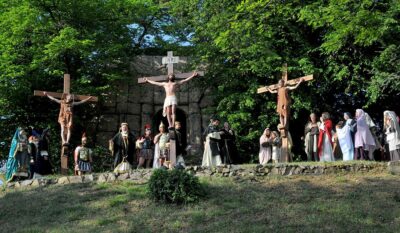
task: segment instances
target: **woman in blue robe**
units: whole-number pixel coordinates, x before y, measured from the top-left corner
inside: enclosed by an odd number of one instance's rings
[[[18,128],[15,133],[12,140],[10,149],[8,159],[6,166],[7,169],[6,174],[6,181],[8,182],[12,181],[15,176],[28,177],[29,158],[28,151],[28,147],[26,135],[25,131],[20,128]]]

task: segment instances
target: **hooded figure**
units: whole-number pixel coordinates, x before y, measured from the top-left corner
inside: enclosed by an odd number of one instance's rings
[[[368,159],[368,151],[373,150],[374,150],[376,146],[375,141],[369,127],[367,123],[366,116],[365,112],[361,109],[357,109],[356,111],[357,127],[357,131],[355,135],[355,139],[354,146],[356,150],[355,157],[355,159],[362,159],[360,160]]]
[[[386,142],[387,142],[389,146],[390,160],[393,161],[400,161],[400,129],[399,124],[397,120],[397,116],[395,112],[391,111],[384,111],[384,128],[386,136]]]
[[[28,170],[29,164],[28,145],[28,141],[26,133],[22,128],[18,128],[14,134],[11,144],[7,163],[6,168],[7,168],[6,177],[6,181],[9,182],[16,176],[23,177],[29,177]]]

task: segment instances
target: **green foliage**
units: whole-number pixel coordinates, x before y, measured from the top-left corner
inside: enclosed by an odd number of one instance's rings
[[[275,83],[280,79],[282,63],[288,63],[289,79],[309,74],[314,74],[314,82],[302,84],[297,90],[290,93],[293,99],[292,104],[291,132],[296,145],[303,144],[299,140],[308,114],[312,111],[319,113],[326,111],[331,112],[334,118],[339,118],[344,111],[354,112],[355,108],[363,108],[376,118],[381,118],[382,111],[386,109],[398,110],[396,103],[400,97],[398,93],[400,82],[398,67],[400,33],[399,22],[400,5],[397,0],[379,1],[368,0],[354,1],[349,0],[309,1],[257,1],[253,0],[233,1],[224,0],[216,2],[211,0],[199,1],[174,0],[169,3],[170,11],[180,24],[194,32],[188,36],[194,46],[196,56],[201,58],[203,63],[209,64],[208,69],[209,76],[207,82],[217,87],[218,112],[232,124],[237,132],[243,153],[257,153],[257,140],[266,125],[275,128],[277,121],[275,106],[276,96],[268,93],[258,95],[255,90],[259,87]],[[299,153],[301,148],[293,148]]]
[[[143,53],[148,46],[157,47],[156,41],[151,38],[163,33],[164,24],[160,23],[166,14],[158,3],[148,0],[112,0],[100,1],[84,0],[80,1],[70,0],[63,1],[43,0],[0,0],[0,116],[9,115],[13,117],[8,120],[0,120],[0,126],[2,130],[0,141],[10,141],[13,132],[17,126],[33,126],[37,128],[44,128],[49,126],[53,129],[52,136],[58,139],[59,127],[56,121],[59,109],[55,103],[50,103],[48,99],[33,96],[33,90],[61,91],[63,82],[62,75],[67,72],[71,74],[71,93],[96,95],[100,97],[100,104],[104,101],[103,97],[113,86],[116,80],[122,80],[132,76],[129,72],[130,61],[138,54]],[[88,124],[95,130],[96,122],[89,122],[101,113],[98,106],[88,104],[77,108],[74,121],[75,132],[79,134],[83,131],[87,131]],[[58,145],[58,140],[55,141],[54,145]],[[72,143],[78,144],[79,140]]]
[[[148,193],[152,199],[166,203],[184,204],[196,202],[200,200],[200,198],[205,196],[205,190],[203,186],[199,181],[198,177],[188,173],[186,171],[179,169],[174,169],[170,171],[162,169],[155,169],[148,183]]]

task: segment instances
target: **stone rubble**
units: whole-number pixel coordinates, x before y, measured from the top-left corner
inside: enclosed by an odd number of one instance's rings
[[[381,172],[386,170],[392,174],[400,175],[400,162],[388,162],[390,163],[352,164],[309,165],[287,164],[279,164],[257,165],[252,166],[246,165],[225,165],[217,167],[209,168],[198,166],[188,166],[184,169],[190,173],[202,177],[208,177],[212,176],[221,177],[232,177],[235,179],[247,178],[252,179],[256,179],[256,177],[273,176],[311,175],[337,174],[344,173],[362,173],[376,171]],[[8,183],[6,188],[18,188],[35,187],[51,185],[60,185],[86,183],[108,183],[124,181],[129,181],[136,184],[146,184],[154,170],[148,169],[142,169],[140,170],[132,170],[131,172],[117,175],[111,172],[94,174],[88,174],[81,176],[65,176],[57,178],[51,178],[41,177],[37,179],[19,181]]]

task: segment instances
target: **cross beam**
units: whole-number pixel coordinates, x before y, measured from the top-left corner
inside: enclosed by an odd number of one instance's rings
[[[313,75],[308,75],[303,77],[295,78],[297,79],[288,80],[288,77],[287,64],[284,64],[283,68],[282,79],[285,81],[286,85],[293,86],[291,85],[296,85],[302,78],[303,80],[304,81],[309,81],[313,80]],[[275,90],[279,88],[279,84],[273,84],[268,86],[259,88],[257,89],[257,93],[260,94],[266,92],[268,92],[268,89]]]
[[[168,51],[167,53],[167,57],[163,57],[162,60],[162,64],[167,65],[167,75],[163,75],[147,77],[138,78],[138,82],[139,84],[146,83],[145,80],[146,79],[154,81],[167,81],[167,77],[170,73],[175,75],[175,79],[184,79],[189,77],[194,73],[182,73],[174,74],[173,64],[175,64],[179,63],[179,57],[173,56],[173,52],[172,51]],[[200,71],[197,72],[199,76],[204,76],[204,72]]]
[[[147,78],[148,80],[157,81],[167,81],[167,75],[159,75],[161,76],[156,76],[146,77],[138,78],[138,83],[140,84],[145,83],[145,79]],[[178,80],[179,79],[184,79],[189,77],[194,73],[192,72],[190,73],[181,73],[175,74],[175,78]],[[199,71],[197,72],[199,76],[204,76],[204,72],[203,71]]]
[[[61,99],[64,93],[53,92],[49,92],[37,90],[34,90],[34,96],[38,96],[43,97],[47,95],[43,94],[46,92],[47,94],[56,98],[57,98]],[[81,95],[72,95],[74,96],[74,100],[81,100],[86,99],[91,96]],[[98,102],[98,97],[92,96],[92,98],[87,102]]]

